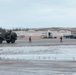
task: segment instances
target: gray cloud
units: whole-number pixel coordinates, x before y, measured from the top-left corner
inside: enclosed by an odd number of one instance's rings
[[[4,28],[8,28],[21,27],[33,27],[31,28],[36,27],[50,27],[57,26],[55,27],[59,26],[68,27],[68,26],[73,27],[71,26],[76,26],[76,21],[75,23],[76,17],[76,0],[0,0],[0,26]]]

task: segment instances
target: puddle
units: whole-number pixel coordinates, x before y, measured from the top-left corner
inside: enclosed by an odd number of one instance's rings
[[[35,53],[35,55],[31,54],[23,55],[17,54],[19,55],[15,54],[17,55],[0,55],[1,58],[4,59],[19,59],[32,60],[76,60],[76,55],[72,54],[50,54],[52,55],[48,54],[40,54],[36,55]]]
[[[33,60],[76,60],[76,46],[74,45],[69,45],[71,46],[67,45],[69,46],[34,46],[30,47],[32,46],[28,47],[29,46],[21,47],[0,47],[0,57],[3,59],[18,59]]]

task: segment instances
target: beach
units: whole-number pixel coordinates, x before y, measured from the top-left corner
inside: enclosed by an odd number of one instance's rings
[[[8,44],[5,42],[4,41],[1,45],[0,43],[0,75],[76,75],[76,44],[75,39],[63,39],[63,41],[61,44],[59,39],[32,39],[32,42],[30,43],[28,42],[28,38],[27,40],[25,39],[18,39],[15,44]]]

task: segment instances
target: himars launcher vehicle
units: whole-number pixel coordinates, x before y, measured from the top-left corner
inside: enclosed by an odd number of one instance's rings
[[[5,42],[9,43],[12,42],[10,43],[15,43],[15,42],[17,39],[17,34],[15,32],[9,31],[7,32],[1,33],[0,36],[0,43],[4,42],[2,41],[7,41]]]

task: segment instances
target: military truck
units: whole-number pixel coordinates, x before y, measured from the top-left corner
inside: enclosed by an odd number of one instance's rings
[[[72,35],[64,35],[64,38],[69,39],[76,39],[76,35],[74,34],[70,34]]]
[[[7,41],[5,42],[9,43],[12,42],[10,43],[15,43],[15,42],[17,39],[17,34],[15,32],[9,31],[7,32],[1,33],[0,36],[0,43],[4,42],[2,41]]]

